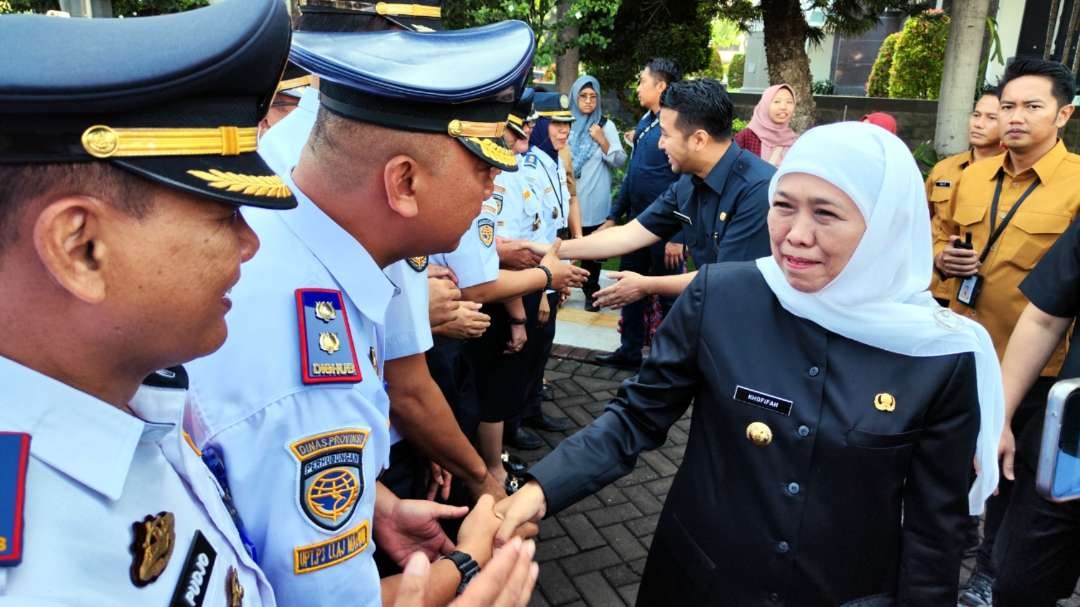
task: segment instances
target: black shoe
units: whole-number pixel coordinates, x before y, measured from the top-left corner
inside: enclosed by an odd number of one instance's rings
[[[584,307],[584,310],[588,312],[599,312],[600,308],[596,306],[594,298],[590,295],[586,295]]]
[[[521,424],[530,428],[552,432],[562,432],[570,429],[571,425],[568,419],[564,418],[558,418],[550,416],[541,412],[539,415],[526,417],[522,419]]]
[[[610,353],[597,355],[592,361],[598,364],[632,370],[636,370],[641,367],[642,360],[640,357],[634,358],[626,354],[620,349]]]
[[[993,602],[992,599],[993,595],[992,590],[994,579],[985,573],[981,571],[976,570],[961,590],[958,599],[958,607],[992,607]]]
[[[555,401],[554,392],[552,386],[545,382],[542,385],[540,391],[542,401]]]
[[[504,438],[504,442],[508,445],[519,449],[528,450],[537,449],[545,445],[544,441],[539,436],[529,429],[519,426],[514,433]]]
[[[521,476],[527,471],[528,467],[526,463],[520,458],[510,454],[504,450],[501,455],[501,459],[505,470],[512,476]]]

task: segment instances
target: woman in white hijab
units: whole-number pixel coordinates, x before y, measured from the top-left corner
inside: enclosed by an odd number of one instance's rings
[[[979,326],[937,306],[927,291],[932,269],[929,219],[919,172],[904,143],[873,125],[843,123],[811,129],[794,144],[770,185],[769,227],[772,255],[754,262],[708,265],[683,294],[660,329],[639,375],[628,380],[600,417],[530,469],[531,482],[496,508],[505,520],[498,537],[507,538],[516,525],[562,509],[632,470],[640,451],[661,447],[669,429],[695,402],[685,454],[661,514],[639,590],[637,605],[955,605],[964,531],[969,512],[978,512],[996,483],[996,444],[1003,417],[1000,373],[990,338]],[[981,476],[971,485],[973,456],[981,463]]]

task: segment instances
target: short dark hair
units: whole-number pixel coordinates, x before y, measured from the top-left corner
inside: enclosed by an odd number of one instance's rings
[[[650,72],[669,85],[682,80],[682,72],[675,61],[664,57],[656,57],[647,62],[646,67]]]
[[[1069,69],[1059,62],[1046,60],[1039,58],[1016,58],[1006,68],[1004,75],[999,86],[999,90],[1003,91],[1005,86],[1011,81],[1024,76],[1040,76],[1050,80],[1052,87],[1052,93],[1058,103],[1059,107],[1071,104],[1076,92],[1076,82]]]
[[[986,83],[983,87],[978,90],[975,99],[976,102],[984,96],[991,96],[1000,99],[1001,93],[1001,84],[994,84]]]
[[[719,81],[709,78],[698,79],[674,83],[667,88],[661,98],[661,108],[668,108],[678,112],[676,127],[686,136],[698,129],[702,129],[715,139],[721,140],[730,138],[733,118],[733,104],[723,85]]]
[[[151,205],[151,197],[142,194],[139,190],[146,187],[155,187],[148,180],[103,162],[35,164],[0,164],[0,254],[19,238],[17,227],[23,212],[30,203],[45,196],[60,196],[81,194],[94,195],[102,198],[114,207],[129,215],[138,218],[145,216]]]

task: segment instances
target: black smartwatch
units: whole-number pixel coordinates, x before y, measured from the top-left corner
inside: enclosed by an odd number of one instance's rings
[[[535,266],[546,274],[546,284],[543,290],[551,290],[553,277],[552,272],[547,267],[542,264]]]
[[[457,595],[462,594],[471,580],[479,573],[480,569],[479,565],[469,554],[459,551],[454,551],[444,557],[450,560],[454,563],[461,575],[461,580],[456,592]]]
[[[509,322],[510,325],[526,325],[528,321],[527,322],[527,318],[523,319],[516,318],[510,317]]]

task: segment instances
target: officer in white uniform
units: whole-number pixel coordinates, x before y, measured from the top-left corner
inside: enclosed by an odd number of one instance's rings
[[[179,367],[151,374],[140,388],[138,375],[213,350],[225,339],[225,292],[258,242],[238,214],[237,204],[287,210],[296,204],[286,187],[254,153],[257,126],[286,60],[290,18],[277,0],[237,0],[180,14],[147,19],[73,20],[8,15],[0,20],[0,36],[10,47],[0,77],[0,181],[6,182],[4,205],[25,210],[5,215],[2,221],[33,222],[34,234],[17,234],[0,246],[0,283],[15,287],[2,305],[4,318],[22,317],[25,322],[4,322],[0,334],[0,605],[24,607],[51,605],[275,605],[273,590],[249,553],[224,500],[225,495],[182,425],[187,377]],[[170,40],[177,31],[201,31],[199,44],[153,45],[154,40]],[[160,290],[183,294],[173,319]],[[66,59],[76,53],[93,69],[72,71]],[[136,260],[153,265],[153,284],[144,268],[117,260]],[[116,40],[143,40],[137,51],[114,44]],[[194,264],[201,264],[198,284],[187,286]],[[87,296],[94,281],[100,281],[100,294]]]
[[[382,128],[448,134],[468,150],[447,161],[472,166],[478,157],[495,167],[514,170],[513,157],[491,138],[492,124],[505,115],[531,64],[534,42],[529,28],[515,21],[470,31],[422,34],[410,32],[336,33],[294,32],[291,61],[319,76],[320,98],[315,128],[295,167],[279,168],[300,203],[295,211],[277,216],[259,212],[248,217],[264,247],[233,291],[229,340],[221,351],[189,367],[197,390],[195,422],[201,443],[220,449],[230,491],[263,567],[283,605],[379,604],[381,583],[372,558],[376,479],[387,465],[390,443],[388,400],[381,365],[387,357],[387,309],[398,288],[383,272],[377,258],[388,262],[456,245],[456,234],[447,241],[442,228],[391,216],[381,230],[409,231],[410,238],[375,240],[343,227],[389,211],[384,200],[352,199],[320,185],[334,178],[325,167],[372,152],[357,146],[325,151],[320,129],[338,128],[352,136],[369,124]],[[291,122],[301,123],[300,108],[267,133],[266,156],[273,159],[275,130],[288,134]],[[408,69],[378,59],[376,51],[392,44]],[[484,78],[464,81],[461,67],[478,62],[487,65]],[[324,205],[351,214],[340,223],[323,211]],[[434,194],[417,192],[416,202],[422,205]],[[305,188],[323,192],[317,201],[305,193]],[[385,141],[387,158],[401,157]],[[434,85],[455,84],[451,95]],[[304,185],[301,175],[318,175]]]

